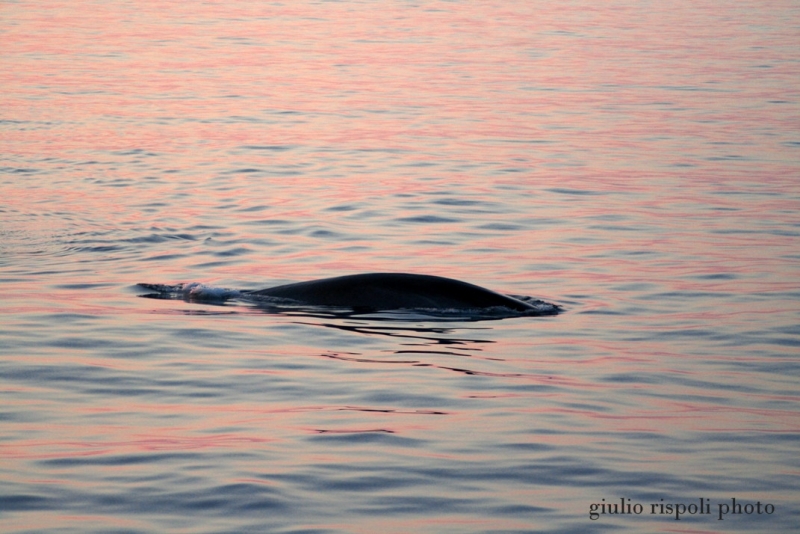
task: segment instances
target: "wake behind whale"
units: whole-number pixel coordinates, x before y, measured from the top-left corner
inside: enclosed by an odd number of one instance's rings
[[[201,284],[179,284],[174,286],[154,284],[138,284],[146,289],[157,292],[142,296],[156,298],[181,298],[192,301],[221,302],[234,299],[246,301],[275,311],[313,308],[346,310],[352,313],[363,313],[408,310],[438,315],[471,316],[537,316],[559,314],[560,306],[535,299],[506,295],[466,282],[437,276],[402,273],[368,273],[315,280],[290,284],[259,290],[233,290],[209,287]]]

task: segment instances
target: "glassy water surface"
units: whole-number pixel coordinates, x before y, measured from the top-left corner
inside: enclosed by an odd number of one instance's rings
[[[67,2],[2,1],[0,147],[0,520],[3,532],[791,532],[800,522],[798,361],[800,340],[800,173],[799,8],[795,1],[559,2],[527,1]],[[221,288],[252,289],[343,274],[388,271],[442,275],[563,305],[561,315],[477,321],[400,312],[363,315],[272,313],[248,303],[144,299],[137,283],[199,282]]]

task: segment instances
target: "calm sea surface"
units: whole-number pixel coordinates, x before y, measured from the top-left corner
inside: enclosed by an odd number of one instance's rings
[[[0,1],[0,532],[182,533],[793,532],[800,523],[800,6],[795,0],[557,1],[543,0],[225,1]],[[561,316],[478,321],[404,314],[343,317],[269,313],[239,300],[222,305],[142,298],[136,283],[198,282],[224,288],[257,289],[295,281],[372,271],[416,272],[453,277],[507,293],[541,298],[564,306]]]

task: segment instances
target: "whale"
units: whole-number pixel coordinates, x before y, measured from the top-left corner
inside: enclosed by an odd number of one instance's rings
[[[504,308],[520,312],[531,312],[542,311],[540,306],[469,283],[454,279],[439,276],[404,273],[367,273],[342,276],[288,284],[261,290],[241,292],[247,294],[282,299],[289,299],[312,306],[347,307],[380,311],[404,309],[469,309]]]
[[[228,290],[202,291],[205,286],[198,284],[171,286],[144,284],[138,285],[163,293],[172,292],[182,294],[192,300],[204,300],[238,298],[271,304],[284,304],[331,308],[345,308],[360,312],[407,310],[432,310],[436,311],[463,310],[510,312],[516,315],[554,315],[559,313],[561,307],[539,300],[502,294],[464,281],[433,275],[383,272],[348,275],[287,284],[265,289],[233,291]]]

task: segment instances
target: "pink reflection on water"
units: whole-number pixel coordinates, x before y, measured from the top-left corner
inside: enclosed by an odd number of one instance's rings
[[[614,170],[625,166],[626,153],[641,152],[637,147],[656,123],[667,143],[688,137],[738,141],[738,150],[749,150],[740,141],[741,132],[757,131],[763,117],[746,109],[724,112],[726,101],[740,107],[741,93],[674,91],[673,87],[714,87],[735,75],[757,99],[777,98],[793,73],[789,63],[777,61],[757,78],[748,75],[771,36],[741,31],[742,20],[719,13],[712,2],[673,9],[623,7],[602,11],[537,3],[493,10],[493,19],[486,20],[482,4],[433,12],[400,8],[380,10],[364,5],[355,11],[328,3],[321,14],[317,4],[247,7],[241,4],[211,5],[188,11],[179,4],[139,2],[135,11],[114,1],[87,12],[69,3],[50,3],[49,8],[14,14],[26,23],[12,28],[5,52],[17,62],[13,84],[48,98],[46,106],[33,106],[19,90],[10,93],[11,108],[18,119],[45,118],[58,109],[59,119],[82,126],[55,140],[50,131],[25,133],[14,145],[22,150],[47,140],[48,151],[115,150],[133,146],[150,150],[181,150],[205,139],[209,148],[280,142],[340,144],[365,147],[415,146],[420,138],[452,140],[457,160],[469,159],[476,147],[465,139],[565,140],[577,153],[588,148],[595,168],[600,164]],[[217,119],[250,116],[253,106],[316,115],[311,120],[275,129],[253,124],[153,123],[168,118]],[[377,116],[354,123],[343,118],[352,110],[383,109],[400,105],[419,116],[410,126]],[[761,3],[758,10],[741,4],[750,25],[769,24],[770,8]],[[595,34],[619,27],[601,46],[588,46]],[[494,146],[496,155],[522,155],[527,151]],[[687,157],[652,149],[654,163],[662,158]],[[738,51],[740,68],[730,69],[730,46]],[[777,128],[791,118],[778,112],[769,116]],[[686,113],[699,115],[688,133],[682,116]],[[531,163],[548,161],[547,153],[525,154]],[[332,27],[324,18],[344,17],[350,24]],[[644,39],[636,29],[644,25],[659,27]],[[465,31],[472,37],[454,48],[452,40]],[[773,162],[790,162],[773,144]],[[483,33],[492,36],[491,45],[475,46]],[[575,17],[592,25],[574,31]],[[117,117],[118,127],[99,119]],[[784,2],[770,2],[778,10],[787,8]],[[220,28],[220,20],[236,21]],[[652,105],[667,102],[672,109]]]
[[[121,441],[73,441],[21,440],[11,445],[0,445],[0,457],[11,459],[25,459],[29,460],[91,457],[96,456],[111,456],[146,453],[157,451],[185,451],[205,449],[246,449],[256,444],[267,443],[275,440],[253,437],[249,438],[238,435],[223,435],[195,437],[177,436],[166,437],[157,435],[143,437],[138,435],[129,440]],[[100,425],[93,427],[93,432],[118,435],[121,429],[116,427],[108,428]],[[170,429],[164,433],[174,434],[175,429]]]

